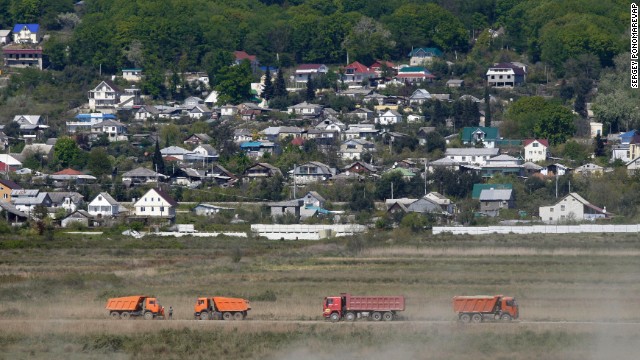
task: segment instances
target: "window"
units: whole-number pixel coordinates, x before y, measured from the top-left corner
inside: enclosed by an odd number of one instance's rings
[[[539,145],[539,143],[535,142],[531,145],[534,147],[538,147]]]
[[[561,211],[565,211],[565,205],[561,205]]]
[[[164,207],[160,207],[160,212],[164,212]]]
[[[141,207],[141,212],[145,212],[145,207]]]
[[[550,209],[550,212],[554,212],[554,208],[552,206]]]

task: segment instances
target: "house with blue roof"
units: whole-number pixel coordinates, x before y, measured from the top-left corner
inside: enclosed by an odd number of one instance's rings
[[[13,39],[14,43],[19,44],[35,44],[39,43],[40,36],[39,35],[39,24],[16,24],[13,29]]]
[[[114,114],[92,113],[77,114],[72,120],[67,120],[66,123],[67,128],[67,132],[72,134],[78,132],[86,131],[87,132],[91,132],[92,126],[103,122],[109,120],[118,120]]]
[[[240,144],[240,149],[245,152],[247,156],[255,158],[264,156],[265,153],[275,154],[276,147],[274,143],[270,141],[247,141]]]
[[[432,62],[436,58],[440,58],[443,56],[443,52],[440,49],[432,47],[425,48],[416,48],[411,51],[408,56],[410,57],[410,66],[417,66]]]

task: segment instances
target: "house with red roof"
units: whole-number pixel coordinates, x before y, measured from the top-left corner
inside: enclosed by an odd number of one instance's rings
[[[368,79],[376,77],[376,72],[357,61],[355,61],[347,66],[343,69],[344,71],[341,79],[346,83],[359,84]]]
[[[247,52],[243,51],[234,51],[234,64],[238,65],[243,62],[241,61],[247,60],[250,62],[252,70],[255,72],[259,66],[259,62],[256,56],[254,55],[249,55]]]
[[[525,161],[530,162],[534,162],[545,161],[547,157],[548,150],[549,144],[547,139],[526,139],[523,141],[524,151],[524,157]]]
[[[317,76],[328,73],[328,67],[323,64],[301,64],[296,68],[295,75],[295,83],[307,83],[311,79]]]
[[[368,68],[371,70],[375,72],[377,77],[382,77],[383,70],[386,69],[393,72],[394,74],[397,73],[395,64],[391,62],[383,60],[377,60]]]

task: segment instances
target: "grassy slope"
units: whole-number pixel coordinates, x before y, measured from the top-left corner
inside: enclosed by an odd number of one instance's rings
[[[442,237],[431,239],[396,233],[394,242],[389,234],[376,235],[356,245],[357,240],[321,242],[271,242],[248,239],[83,239],[73,238],[52,243],[28,243],[28,248],[0,250],[0,342],[0,352],[9,358],[92,357],[175,358],[220,356],[224,358],[385,358],[395,354],[397,358],[545,358],[602,358],[596,355],[633,352],[640,325],[610,327],[603,325],[545,324],[540,321],[640,321],[636,308],[640,285],[639,243],[630,235],[593,235],[580,238],[496,236],[488,237]],[[403,294],[407,296],[406,322],[387,324],[360,323],[353,324],[296,323],[302,321],[320,319],[322,297],[345,291],[362,294]],[[459,327],[449,304],[453,295],[478,293],[516,295],[521,305],[522,323]],[[173,305],[176,322],[107,321],[104,303],[107,297],[136,293],[156,294],[164,306]],[[251,321],[240,324],[190,322],[194,297],[207,294],[242,296],[252,300]],[[274,319],[296,321],[273,323],[261,321]],[[243,255],[239,263],[232,260],[238,251]],[[355,256],[346,249],[362,247]]]

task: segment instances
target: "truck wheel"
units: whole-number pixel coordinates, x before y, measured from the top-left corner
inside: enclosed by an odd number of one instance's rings
[[[115,320],[116,320],[120,319],[120,315],[119,313],[114,311],[110,313],[110,317]]]
[[[385,312],[383,315],[383,320],[386,321],[392,321],[393,319],[393,313],[391,312]]]
[[[475,313],[477,314],[473,314],[471,319],[473,323],[478,323],[482,322],[483,319],[481,314],[479,314]]]
[[[372,316],[371,314],[373,320],[376,321],[380,321],[382,318],[382,314],[379,312],[373,312]]]
[[[355,321],[356,317],[356,314],[352,312],[347,312],[344,317],[346,321],[351,321],[349,322]]]
[[[332,313],[330,316],[331,323],[332,322],[338,322],[340,319],[340,317],[338,313]]]
[[[233,319],[238,321],[243,320],[243,316],[242,312],[237,312],[233,314]]]
[[[154,317],[152,312],[146,312],[144,315],[144,319],[147,320],[152,320]]]
[[[511,315],[506,313],[500,316],[500,320],[507,322],[511,321],[512,319]]]
[[[130,319],[130,313],[128,312],[122,312],[120,316],[121,316],[121,319],[126,320]]]
[[[200,320],[208,320],[209,318],[209,314],[206,312],[202,312],[200,315]]]
[[[222,316],[224,320],[228,320],[226,321],[232,320],[233,316],[232,313],[228,312],[224,312]]]
[[[469,314],[465,313],[463,314],[461,314],[459,318],[461,322],[465,323],[469,323],[471,320],[471,316]]]

